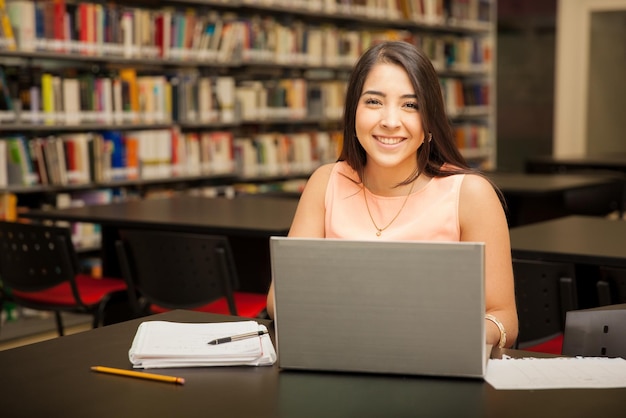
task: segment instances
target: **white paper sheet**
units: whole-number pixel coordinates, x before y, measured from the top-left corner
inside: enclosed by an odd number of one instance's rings
[[[490,359],[487,366],[486,381],[496,389],[514,390],[529,389],[558,389],[581,388],[619,388],[626,387],[626,360],[619,358],[591,357],[525,358],[513,358],[506,356],[502,359]]]

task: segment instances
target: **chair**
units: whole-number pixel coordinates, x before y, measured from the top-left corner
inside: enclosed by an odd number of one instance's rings
[[[61,312],[87,313],[93,316],[92,326],[95,328],[103,325],[105,312],[108,304],[119,297],[127,298],[127,287],[123,279],[105,278],[96,278],[89,275],[79,273],[78,258],[73,245],[69,228],[63,227],[0,221],[0,283],[2,300],[11,300],[22,306],[37,310],[54,311],[57,330],[60,336],[65,335]]]
[[[562,354],[570,356],[615,357],[626,358],[626,304],[615,304],[611,305],[587,309],[571,311],[567,313]]]
[[[516,300],[519,323],[519,335],[516,343],[516,347],[523,350],[561,354],[566,312],[575,309],[577,305],[577,297],[574,265],[566,263],[559,263],[535,260],[528,260],[514,259],[513,263]]]
[[[238,279],[228,239],[222,236],[149,230],[122,230],[116,245],[117,252],[123,274],[131,291],[130,298],[137,314],[158,313],[173,309],[184,309],[254,318],[264,316],[266,305],[266,294],[261,294],[235,291],[238,286]]]
[[[598,306],[604,306],[616,304],[626,303],[626,268],[599,266],[600,279],[596,284],[598,296]]]

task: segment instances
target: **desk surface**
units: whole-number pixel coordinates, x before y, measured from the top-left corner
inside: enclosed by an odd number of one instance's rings
[[[538,174],[518,173],[493,172],[485,174],[506,194],[529,195],[537,195],[553,193],[562,193],[578,189],[589,188],[604,185],[617,183],[617,179],[613,176],[592,173],[586,174]]]
[[[622,152],[617,152],[613,153],[605,153],[580,156],[557,156],[545,155],[530,157],[527,164],[528,168],[547,167],[551,167],[557,170],[566,171],[568,167],[572,168],[603,169],[609,170],[626,171],[626,153]]]
[[[138,326],[145,318],[117,324],[44,342],[0,352],[0,369],[4,381],[0,406],[3,416],[22,417],[49,416],[80,417],[208,417],[299,417],[505,417],[556,416],[578,417],[598,416],[609,417],[623,417],[626,389],[601,390],[497,391],[482,380],[378,375],[281,371],[276,365],[268,367],[237,367],[162,369],[158,373],[185,377],[185,386],[94,373],[89,370],[92,365],[101,365],[129,369],[128,350]],[[204,322],[233,320],[238,318],[184,311],[174,311],[149,318],[185,322]],[[496,350],[495,354],[522,355],[515,350]]]
[[[125,202],[72,208],[45,210],[34,210],[23,214],[24,217],[41,219],[63,220],[73,222],[89,222],[115,226],[119,228],[130,227],[142,227],[181,230],[229,235],[265,236],[278,235],[286,235],[290,227],[298,201],[290,198],[265,197],[217,198],[179,196],[165,198],[134,200]]]
[[[620,220],[611,220],[599,217],[579,216],[570,216],[513,228],[510,231],[511,246],[513,257],[542,259],[599,265],[616,266],[626,267],[626,221]]]

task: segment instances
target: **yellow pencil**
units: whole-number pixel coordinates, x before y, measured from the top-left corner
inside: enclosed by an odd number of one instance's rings
[[[117,375],[139,378],[150,380],[172,383],[183,385],[185,381],[184,378],[156,374],[133,371],[108,367],[100,366],[92,366],[91,369],[93,371]]]

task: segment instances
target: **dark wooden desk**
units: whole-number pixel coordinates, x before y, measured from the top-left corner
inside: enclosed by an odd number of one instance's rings
[[[622,181],[614,176],[593,173],[585,174],[537,174],[494,172],[487,174],[501,190],[507,202],[509,227],[514,227],[574,214],[591,215],[605,215],[613,211],[622,211],[623,187]]]
[[[597,307],[600,303],[596,286],[600,278],[599,268],[602,266],[626,268],[626,220],[610,220],[605,218],[589,216],[569,216],[561,218],[510,229],[511,248],[513,258],[574,263],[576,271],[579,305],[580,309]]]
[[[539,259],[621,267],[626,267],[626,221],[620,220],[609,220],[601,217],[581,216],[568,216],[562,218],[514,228],[510,230],[512,253],[514,258]]]
[[[584,156],[559,156],[559,157],[548,155],[535,156],[528,159],[526,163],[526,171],[530,173],[548,173],[555,172],[559,173],[589,171],[610,171],[626,173],[626,153],[604,153],[600,154],[595,154]]]
[[[529,173],[602,173],[606,175],[611,175],[622,182],[623,187],[621,207],[623,214],[626,210],[626,153],[621,152],[617,153],[605,153],[582,156],[559,156],[543,155],[531,157],[527,160],[525,170]]]
[[[243,291],[267,292],[270,280],[269,249],[268,239],[273,235],[287,235],[298,203],[295,199],[271,197],[243,197],[234,199],[179,196],[167,198],[136,200],[126,202],[73,208],[29,211],[22,216],[30,218],[94,223],[102,225],[102,253],[104,274],[113,277],[119,277],[119,267],[114,247],[120,229],[129,228],[172,230],[211,234],[219,234],[228,236],[233,250]]]
[[[151,319],[193,322],[235,320],[239,318],[184,311],[173,312],[117,324],[44,342],[0,352],[0,367],[4,384],[0,406],[3,416],[20,417],[54,416],[92,418],[116,416],[125,417],[205,417],[210,416],[236,418],[379,417],[545,417],[623,417],[626,389],[530,390],[498,391],[482,380],[337,373],[281,371],[277,365],[265,367],[228,367],[155,370],[159,373],[185,377],[185,386],[93,373],[90,366],[99,365],[130,369],[128,350],[140,321]],[[506,353],[513,356],[531,355],[517,350],[494,350],[493,357]]]

